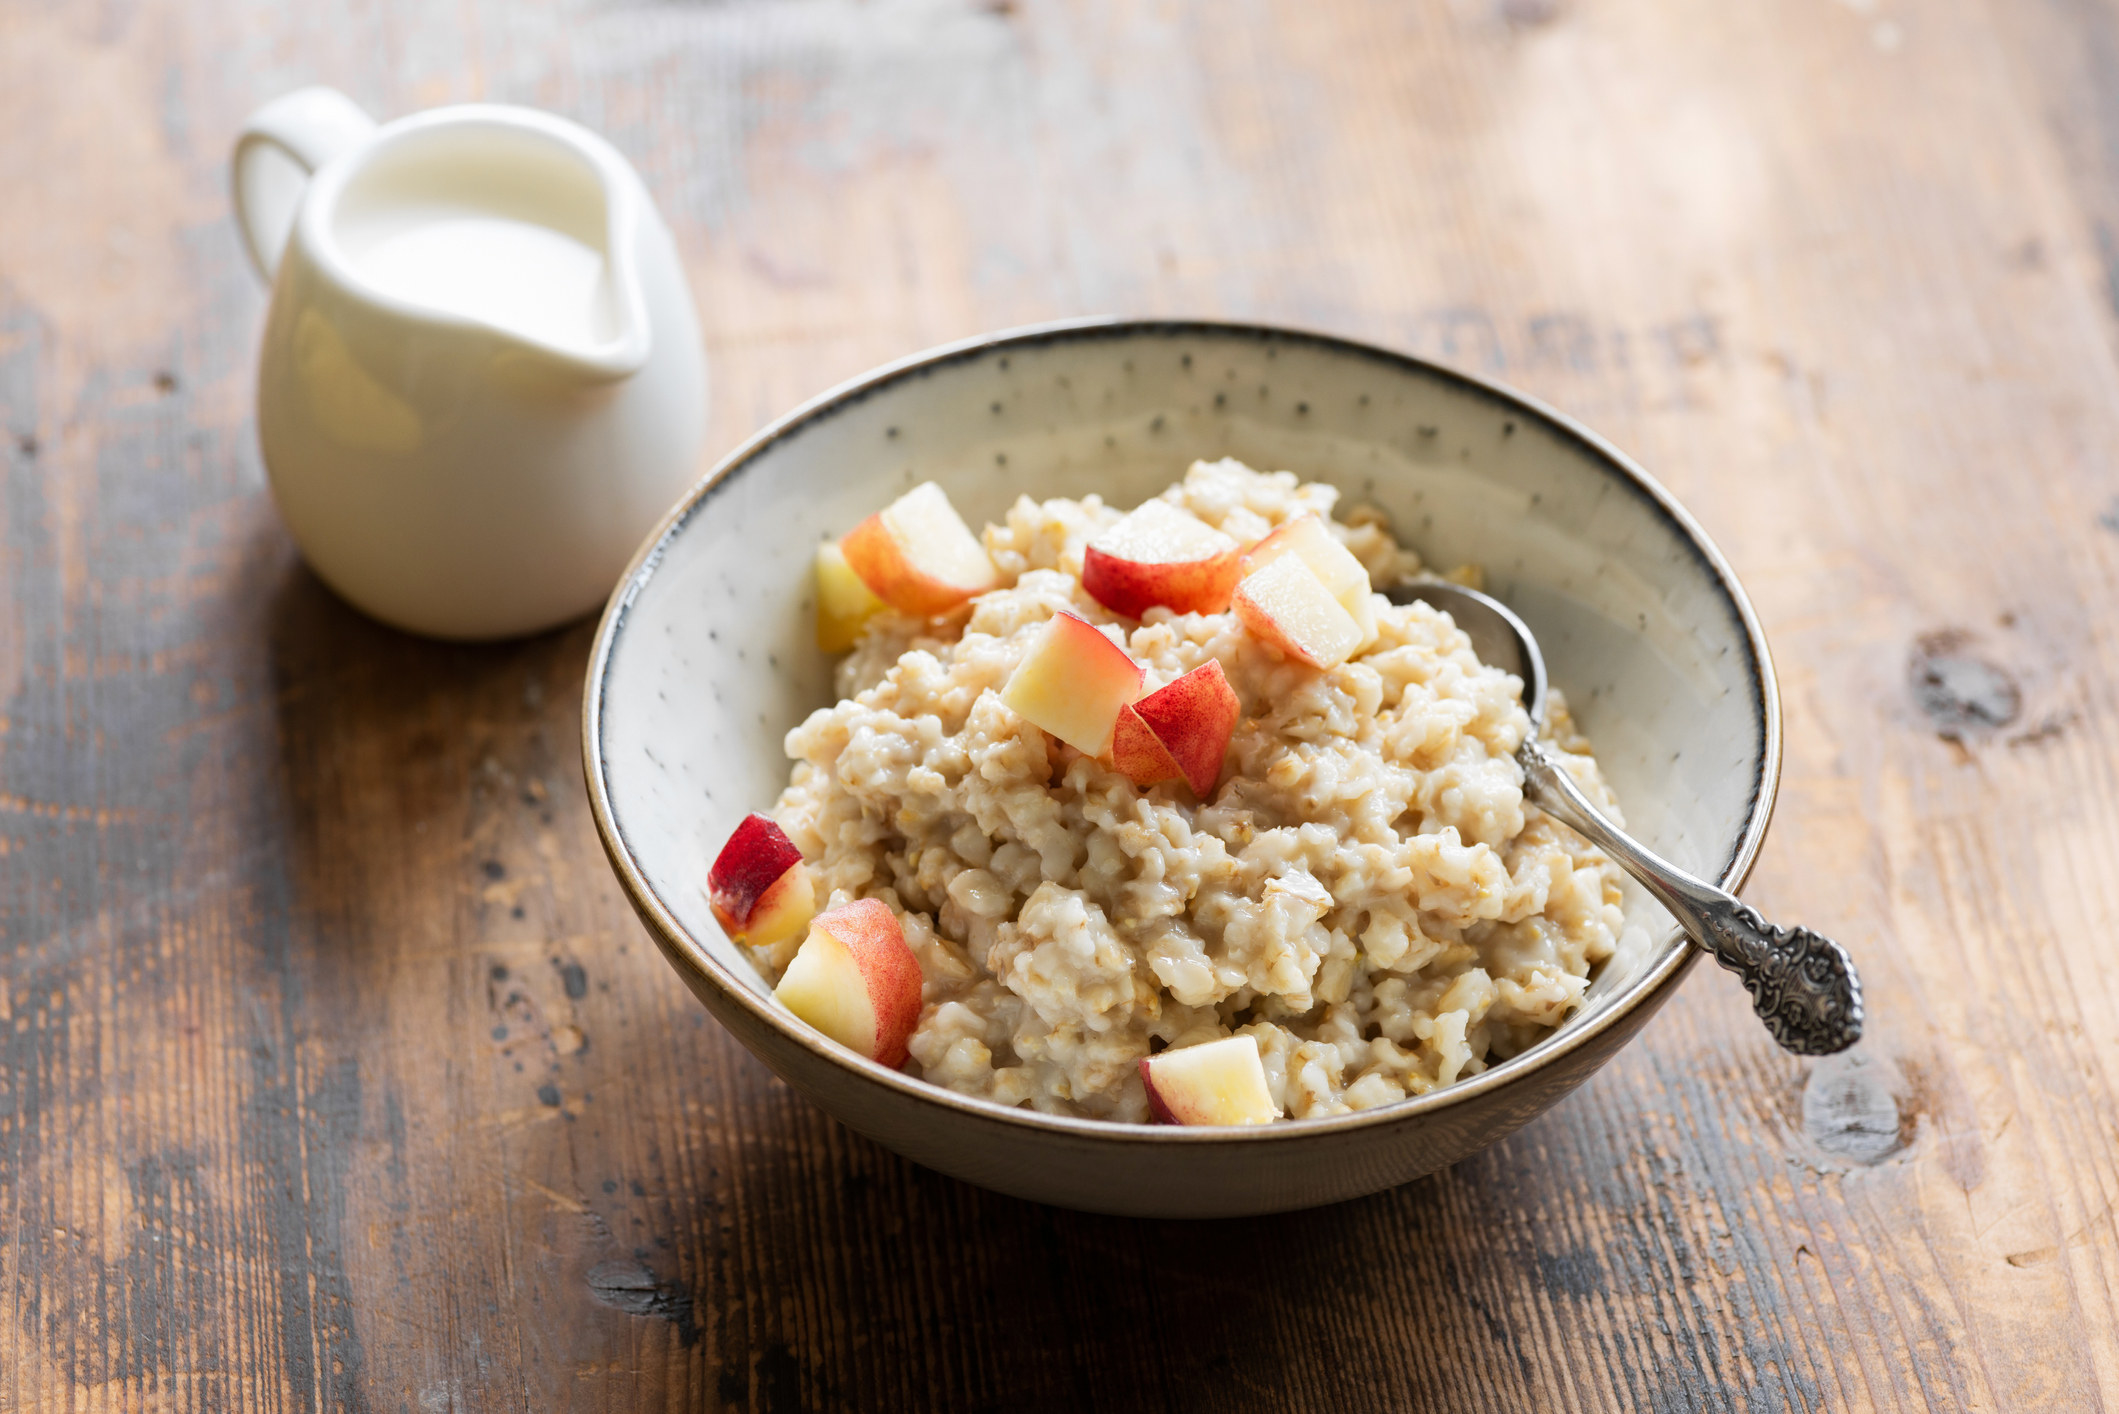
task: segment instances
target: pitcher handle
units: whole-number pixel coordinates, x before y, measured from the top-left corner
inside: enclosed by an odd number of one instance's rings
[[[287,93],[257,109],[247,120],[235,144],[231,165],[233,203],[248,253],[261,277],[271,283],[310,175],[338,155],[364,142],[378,124],[341,92],[325,86],[313,86]]]

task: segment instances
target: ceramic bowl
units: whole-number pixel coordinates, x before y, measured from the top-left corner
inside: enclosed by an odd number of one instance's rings
[[[782,1078],[849,1127],[929,1167],[1018,1196],[1103,1213],[1201,1217],[1272,1212],[1337,1201],[1419,1178],[1507,1135],[1579,1085],[1639,1031],[1698,955],[1650,901],[1632,899],[1635,945],[1601,969],[1581,1010],[1544,1042],[1463,1082],[1375,1110],[1245,1129],[1183,1129],[1055,1117],[962,1096],[881,1067],[822,1037],[775,1003],[765,980],[712,922],[704,887],[708,865],[741,815],[771,806],[787,777],[783,734],[832,698],[830,664],[812,643],[811,555],[820,538],[841,533],[918,480],[939,480],[972,525],[999,518],[1016,495],[1100,495],[1129,507],[1177,479],[1193,459],[1227,456],[1336,483],[1349,501],[1377,504],[1431,565],[1483,564],[1488,586],[1531,624],[1635,831],[1669,858],[1734,890],[1750,867],[1768,823],[1781,758],[1778,704],[1768,654],[1753,613],[1725,561],[1691,517],[1626,456],[1567,418],[1497,385],[1405,355],[1319,334],[1227,323],[1101,321],[1039,327],[956,344],[889,365],[818,398],[757,435],[698,484],[645,543],[608,605],[588,669],[584,718],[585,769],[596,824],[617,876],[664,954],[712,1014]]]

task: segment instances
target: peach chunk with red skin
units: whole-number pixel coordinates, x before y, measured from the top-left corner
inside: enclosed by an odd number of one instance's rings
[[[1345,661],[1368,637],[1345,607],[1299,555],[1285,553],[1247,575],[1238,585],[1232,602],[1241,621],[1254,637],[1296,660],[1325,671]]]
[[[875,595],[895,609],[923,618],[943,614],[999,584],[999,575],[988,553],[936,482],[924,482],[859,524],[839,542],[846,562]]]
[[[1240,702],[1218,660],[1210,660],[1121,710],[1115,727],[1112,750],[1114,765],[1142,787],[1181,776],[1202,801],[1211,795],[1218,781],[1230,741],[1241,712]]]
[[[1142,789],[1167,781],[1184,778],[1184,771],[1167,746],[1139,714],[1132,703],[1122,707],[1114,726],[1111,752],[1113,767]]]
[[[755,812],[740,822],[708,872],[708,896],[713,916],[735,943],[769,949],[798,935],[816,913],[814,887],[801,853],[773,819]]]
[[[1085,549],[1081,580],[1084,591],[1112,612],[1139,619],[1150,607],[1165,606],[1178,613],[1218,613],[1226,610],[1239,573],[1242,548],[1237,541],[1166,500],[1148,500],[1097,536]]]
[[[893,1069],[903,1066],[922,1007],[922,975],[895,913],[882,900],[863,899],[828,911],[814,918],[809,933],[782,976],[774,994],[796,1016],[850,1049]]]
[[[1292,554],[1306,563],[1354,621],[1365,641],[1376,633],[1372,585],[1365,565],[1331,534],[1323,519],[1315,513],[1305,513],[1281,525],[1246,551],[1241,559],[1241,574],[1247,577],[1283,556]]]
[[[1248,1125],[1269,1123],[1278,1117],[1255,1038],[1248,1035],[1238,1035],[1162,1052],[1140,1060],[1139,1067],[1153,1114],[1159,1123],[1181,1125]]]
[[[1139,695],[1144,676],[1142,666],[1100,630],[1075,614],[1062,611],[1045,623],[1001,691],[1002,702],[1020,716],[1088,756],[1102,757],[1110,746],[1121,709]]]

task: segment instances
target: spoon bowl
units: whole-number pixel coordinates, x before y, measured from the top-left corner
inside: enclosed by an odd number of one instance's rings
[[[1532,631],[1510,608],[1492,597],[1448,581],[1421,581],[1394,588],[1386,593],[1394,603],[1427,602],[1450,615],[1457,628],[1468,636],[1476,656],[1482,663],[1514,675],[1522,681],[1522,702],[1535,728],[1542,727],[1548,678],[1543,656]]]

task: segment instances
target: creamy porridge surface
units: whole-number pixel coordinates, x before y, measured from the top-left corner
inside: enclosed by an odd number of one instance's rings
[[[1611,955],[1624,925],[1618,869],[1575,834],[1524,802],[1514,751],[1529,728],[1517,678],[1482,665],[1444,613],[1375,599],[1378,636],[1353,658],[1324,673],[1286,659],[1247,634],[1233,612],[1179,615],[1158,607],[1137,622],[1104,610],[1079,583],[1086,544],[1122,514],[1093,497],[1018,502],[983,537],[1002,584],[943,620],[879,616],[839,667],[840,703],[817,711],[785,738],[793,775],[773,814],[806,859],[825,907],[876,897],[896,912],[923,975],[923,1004],[906,1069],[954,1091],[1055,1113],[1143,1122],[1150,1114],[1138,1061],[1166,1047],[1236,1034],[1255,1037],[1280,1112],[1298,1119],[1372,1107],[1451,1083],[1532,1045],[1581,1002],[1592,966]],[[1222,779],[1206,802],[1180,781],[1144,789],[1015,715],[998,695],[1041,625],[1064,609],[1096,625],[1145,666],[1147,691],[1217,658],[1242,704]],[[1381,588],[1422,571],[1373,512],[1331,521],[1337,490],[1225,461],[1195,464],[1163,497],[1244,543],[1309,510],[1319,513]],[[1589,795],[1618,818],[1597,768],[1554,691],[1546,730]],[[776,979],[794,952],[793,942],[754,955]]]

